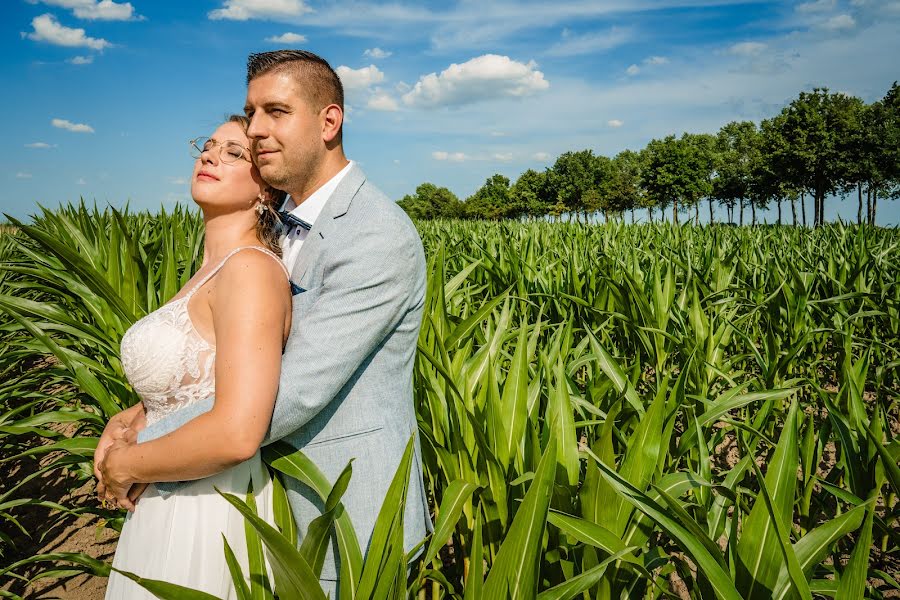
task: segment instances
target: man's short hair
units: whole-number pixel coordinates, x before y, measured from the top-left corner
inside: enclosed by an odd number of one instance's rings
[[[339,77],[326,60],[311,52],[303,50],[278,50],[261,53],[253,53],[248,56],[247,73],[247,83],[258,77],[271,72],[286,72],[300,82],[314,110],[318,111],[331,104],[335,104],[344,110],[344,91]]]

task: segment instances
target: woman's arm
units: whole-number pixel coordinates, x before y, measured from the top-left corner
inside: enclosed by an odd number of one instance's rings
[[[230,259],[216,276],[209,298],[216,337],[216,401],[212,410],[197,417],[179,429],[157,439],[137,445],[117,445],[110,449],[100,469],[109,494],[123,499],[132,483],[190,480],[202,478],[220,472],[253,456],[265,436],[271,417],[279,380],[285,323],[290,314],[291,301],[289,285],[282,269],[270,256],[249,250],[238,253]]]

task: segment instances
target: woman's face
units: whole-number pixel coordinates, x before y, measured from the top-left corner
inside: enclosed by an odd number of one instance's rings
[[[194,200],[205,208],[225,212],[250,209],[254,207],[265,187],[257,169],[250,161],[249,141],[240,123],[229,122],[219,126],[210,137],[211,141],[195,162],[191,184],[191,193]],[[243,151],[241,156],[235,160],[237,147],[228,143],[237,144]]]

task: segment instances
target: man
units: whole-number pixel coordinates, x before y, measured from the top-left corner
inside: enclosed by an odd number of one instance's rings
[[[282,440],[303,451],[333,483],[352,457],[353,475],[343,501],[365,554],[380,507],[411,435],[416,441],[405,515],[405,550],[410,551],[433,527],[428,513],[412,391],[412,372],[424,302],[425,264],[421,242],[411,222],[398,206],[369,183],[359,167],[345,157],[342,146],[343,92],[340,80],[325,60],[310,52],[285,50],[251,55],[248,62],[246,113],[251,120],[248,131],[254,160],[265,182],[290,194],[283,219],[290,227],[283,241],[284,260],[291,272],[293,296],[292,330],[283,355],[280,385],[266,444]],[[213,398],[186,407],[140,432],[139,442],[163,436],[190,436],[190,419],[212,408]],[[323,511],[323,503],[316,494],[297,481],[288,481],[288,494],[302,540],[310,522]],[[102,463],[105,444],[126,430],[142,428],[143,411],[134,406],[106,427],[94,462]],[[321,581],[324,591],[337,598],[338,561],[333,543],[326,558]],[[127,505],[128,476],[123,474],[117,481],[100,481]]]

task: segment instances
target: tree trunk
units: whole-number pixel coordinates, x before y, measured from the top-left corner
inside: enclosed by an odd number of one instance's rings
[[[713,205],[713,201],[711,197],[708,201],[709,208],[710,218],[709,224],[712,225],[714,222]]]
[[[636,223],[635,222],[635,209],[633,205],[632,205],[630,209],[630,211],[632,219],[632,224]]]
[[[797,225],[797,215],[796,198],[792,197],[791,201],[792,217],[793,226],[796,227]]]
[[[676,197],[673,202],[673,220],[675,225],[678,225],[678,201]]]
[[[782,223],[782,199],[779,197],[777,201],[778,210],[778,214],[777,223],[780,226]]]
[[[868,185],[866,192],[866,205],[867,225],[873,225],[872,210],[872,190],[871,185]]]
[[[806,209],[805,202],[805,193],[801,193],[800,199],[801,201],[802,223],[805,228],[807,225]]]
[[[858,182],[857,186],[858,198],[858,205],[857,224],[861,226],[863,223],[862,219],[863,207],[862,182]]]
[[[740,202],[739,218],[739,222],[740,226],[744,226],[744,202],[742,198]]]
[[[877,195],[877,189],[873,190],[872,211],[872,224],[874,227],[876,222],[877,200],[878,196]]]
[[[757,214],[755,201],[751,200],[750,202],[752,214],[752,226],[756,227],[757,221]]]
[[[694,202],[695,212],[695,226],[699,226],[699,201]]]

